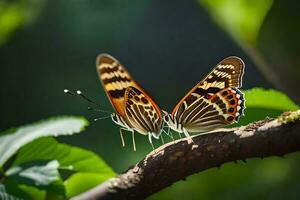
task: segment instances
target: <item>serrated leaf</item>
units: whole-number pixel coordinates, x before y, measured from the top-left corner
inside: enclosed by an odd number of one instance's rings
[[[2,184],[0,184],[0,199],[3,200],[21,200],[23,199],[14,196],[7,193],[5,186]]]
[[[16,176],[27,179],[32,182],[37,186],[47,186],[53,183],[54,182],[59,180],[60,176],[58,170],[59,166],[59,162],[56,160],[54,160],[49,162],[45,165],[39,166],[33,166],[25,169],[20,166],[17,166],[12,168],[6,172],[7,177],[8,176]]]
[[[102,160],[99,156],[92,152],[81,148],[59,143],[53,138],[40,138],[25,146],[20,150],[16,156],[12,166],[17,166],[29,162],[39,160],[57,160],[60,164],[60,169],[62,169],[80,172],[90,172],[94,173],[105,174],[110,177],[115,175],[114,171]]]
[[[78,133],[84,129],[88,124],[87,120],[81,117],[63,116],[61,117],[52,118],[45,120],[36,123],[9,130],[2,133],[0,133],[0,169],[4,165],[7,160],[18,151],[21,147],[38,138],[43,137],[49,136],[70,135]]]

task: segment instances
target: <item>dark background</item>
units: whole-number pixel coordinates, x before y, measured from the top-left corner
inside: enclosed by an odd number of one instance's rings
[[[242,88],[247,89],[258,86],[266,88],[275,87],[261,75],[252,61],[230,37],[213,22],[207,11],[197,1],[140,1],[136,0],[131,2],[106,0],[98,1],[94,0],[80,1],[58,0],[60,1],[44,1],[38,16],[33,22],[14,33],[0,48],[0,82],[1,88],[0,99],[1,111],[0,130],[36,121],[40,119],[58,115],[84,115],[90,120],[101,115],[87,110],[88,103],[62,93],[64,88],[74,90],[79,89],[106,108],[113,111],[106,97],[95,70],[95,58],[100,53],[109,53],[118,59],[150,94],[163,109],[171,111],[174,105],[203,77],[223,58],[232,55],[240,56],[247,63]],[[184,182],[180,182],[156,195],[151,199],[177,199],[181,198],[190,199],[238,199],[242,198],[277,199],[288,196],[296,199],[300,183],[295,177],[299,177],[299,170],[293,169],[300,160],[296,154],[284,158],[252,159],[246,164],[227,164],[220,169],[211,169],[204,173],[190,177]],[[133,152],[130,134],[126,135],[126,148],[121,147],[118,128],[110,119],[93,122],[84,133],[70,137],[59,138],[62,142],[86,148],[97,153],[118,172],[122,172],[145,156],[152,149],[145,136],[136,135],[138,152]],[[157,141],[154,145],[158,146],[161,142]]]

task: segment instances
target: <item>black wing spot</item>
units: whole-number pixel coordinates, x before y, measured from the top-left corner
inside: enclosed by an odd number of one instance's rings
[[[230,116],[226,119],[230,122],[233,121],[234,117],[232,116]]]
[[[234,107],[233,109],[232,107],[228,109],[228,111],[229,113],[233,113],[234,111]]]
[[[232,93],[231,95],[230,95],[226,98],[231,99],[233,98],[233,97]]]
[[[223,91],[222,94],[222,96],[224,96],[228,95],[228,92],[227,91]]]
[[[141,100],[144,104],[148,104],[148,100],[144,97],[142,97]]]
[[[232,105],[235,105],[235,100],[233,99],[231,100],[230,101],[229,103]]]
[[[135,96],[134,99],[139,102],[140,100],[141,99],[137,96]]]

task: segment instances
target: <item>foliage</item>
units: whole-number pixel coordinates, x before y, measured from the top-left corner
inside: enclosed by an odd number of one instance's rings
[[[0,147],[0,167],[3,167],[4,163],[13,155],[23,146],[32,141],[38,138],[48,136],[71,135],[71,134],[78,133],[83,130],[83,128],[89,123],[85,119],[76,117],[56,117],[58,118],[53,118],[33,124],[24,126],[17,128],[10,129],[1,134]]]
[[[0,199],[3,200],[20,200],[22,199],[13,196],[7,193],[5,186],[2,184],[0,184]]]
[[[280,1],[266,0],[262,1],[258,0],[241,0],[237,1],[233,0],[198,0],[203,7],[207,9],[209,14],[220,27],[231,36],[234,40],[248,55],[256,65],[265,78],[275,86],[286,93],[297,102],[300,103],[300,97],[298,91],[298,87],[300,83],[299,74],[299,68],[300,64],[297,52],[299,52],[299,37],[300,30],[298,24],[299,12],[297,12],[298,1]]]
[[[210,11],[210,13],[217,23],[231,34],[235,39],[240,40],[244,40],[250,43],[255,43],[257,39],[258,34],[263,22],[265,17],[273,4],[273,0],[263,0],[265,1],[255,0],[250,1],[248,0],[238,0],[240,1],[232,0],[199,0],[200,3]]]
[[[267,90],[262,88],[252,88],[254,89],[244,91],[246,102],[245,116],[240,119],[239,125],[243,124],[244,125],[250,123],[254,121],[261,120],[267,117],[275,117],[279,116],[282,112],[287,111],[294,111],[300,108],[290,99],[290,98],[283,93],[279,91],[271,89]]]
[[[77,133],[83,130],[88,123],[84,118],[78,117],[56,117],[36,123],[8,130],[0,134],[0,159],[2,179],[1,177],[2,188],[0,195],[8,199],[20,198],[25,199],[62,199],[69,198],[87,190],[116,175],[111,168],[98,156],[90,151],[57,142],[55,139],[48,136],[71,135]],[[242,118],[241,124],[250,122],[270,116],[274,117],[283,111],[294,110],[298,108],[287,96],[278,91],[259,88],[255,88],[251,90],[244,91],[246,100],[246,116]]]
[[[0,0],[0,46],[5,43],[14,32],[19,28],[23,26],[25,26],[33,22],[37,17],[41,11],[45,2],[45,0],[24,0],[6,1]]]
[[[59,117],[53,118],[29,125],[23,126],[19,128],[11,129],[1,134],[0,139],[1,156],[0,159],[2,161],[1,178],[2,187],[0,195],[9,198],[14,196],[24,199],[63,199],[68,198],[92,187],[115,175],[113,171],[102,159],[92,152],[80,148],[58,143],[55,139],[47,136],[72,135],[83,130],[88,123],[84,118],[78,117]],[[80,181],[81,190],[77,190],[79,182],[77,176],[84,181]],[[93,175],[93,179],[89,178]]]

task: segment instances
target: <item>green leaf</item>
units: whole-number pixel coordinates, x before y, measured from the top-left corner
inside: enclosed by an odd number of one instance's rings
[[[3,200],[21,200],[21,198],[16,197],[7,193],[6,190],[5,186],[2,184],[0,184],[0,199]]]
[[[68,145],[59,143],[53,138],[46,137],[48,138],[40,138],[25,146],[20,150],[16,156],[12,166],[16,166],[33,161],[42,160],[57,160],[61,166],[58,168],[62,169],[80,172],[89,172],[94,173],[105,174],[110,177],[115,176],[114,172],[99,156],[92,152],[81,148],[75,147]]]
[[[63,116],[61,117],[51,118],[46,120],[40,121],[40,122],[28,125],[13,129],[8,130],[0,134],[0,169],[4,165],[7,160],[18,151],[21,147],[38,138],[48,136],[71,135],[75,133],[78,133],[84,129],[88,124],[87,120],[81,117]]]
[[[35,0],[3,1],[4,0],[0,1],[0,46],[5,43],[16,30],[24,26],[32,24],[37,18],[42,10],[46,2],[45,0]]]
[[[7,193],[8,193],[14,196],[18,197],[22,199],[31,200],[38,200],[45,199],[46,195],[46,192],[35,187],[23,184],[21,184],[17,182],[13,178],[9,177],[6,177],[4,183]]]
[[[256,88],[252,88],[254,89],[244,91],[246,102],[245,116],[241,118],[237,125],[246,124],[254,121],[261,120],[267,117],[276,117],[285,111],[294,111],[300,108],[287,96],[281,92],[274,90],[270,89]]]
[[[49,162],[45,165],[39,166],[36,165],[28,168],[23,169],[21,166],[17,166],[10,169],[6,172],[7,177],[8,176],[16,176],[27,179],[34,182],[34,185],[39,186],[47,186],[59,180],[60,176],[58,170],[59,166],[59,162],[56,160],[54,160]]]
[[[88,189],[92,188],[105,181],[109,178],[112,178],[105,175],[105,174],[85,173],[77,173],[73,175],[69,178],[69,179],[65,181],[66,192],[67,198],[70,198],[88,190]]]
[[[99,156],[94,153],[90,151],[64,144],[59,143],[53,138],[49,137],[45,137],[36,140],[26,145],[20,149],[16,155],[12,164],[12,168],[7,171],[6,174],[11,175],[8,173],[14,169],[18,169],[19,166],[25,165],[34,161],[42,161],[57,160],[60,164],[58,168],[60,169],[67,170],[73,172],[80,172],[82,179],[82,188],[80,191],[89,189],[102,182],[116,175],[114,172]],[[38,188],[47,190],[47,195],[51,194],[55,195],[58,194],[62,195],[61,192],[54,191],[50,188],[53,184],[48,187],[40,187]],[[78,173],[74,173],[66,182],[72,186],[76,185],[77,179],[71,178]],[[71,194],[75,193],[72,189]],[[64,195],[69,192],[63,192]],[[64,186],[63,184],[60,185]]]
[[[273,4],[273,0],[250,0],[252,1],[246,0],[198,0],[201,4],[203,6],[208,10],[210,14],[216,22],[218,24],[237,40],[241,40],[241,39],[250,43],[256,43],[257,38],[259,31],[266,16]]]
[[[246,100],[246,106],[248,107],[265,108],[283,111],[289,111],[287,110],[294,111],[300,108],[296,105],[288,96],[283,93],[282,92],[271,89],[267,90],[268,89],[258,88],[252,88],[254,89],[244,91],[245,96]]]

